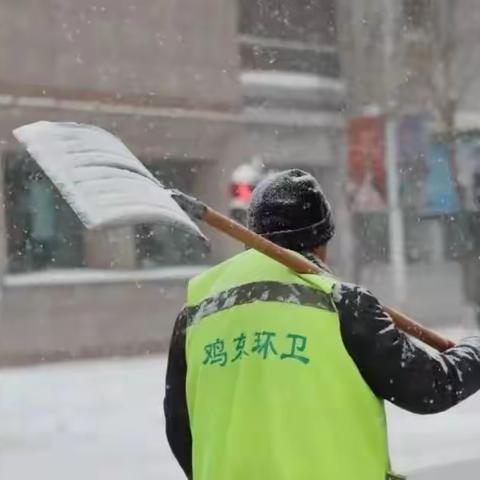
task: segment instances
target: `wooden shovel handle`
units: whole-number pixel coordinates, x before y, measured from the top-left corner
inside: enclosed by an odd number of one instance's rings
[[[443,352],[455,346],[455,343],[451,340],[442,336],[434,331],[426,328],[421,325],[406,315],[388,306],[383,306],[384,310],[390,315],[396,327],[407,334],[417,339],[439,351]]]
[[[277,245],[270,241],[251,231],[237,222],[208,207],[206,207],[202,216],[202,220],[214,228],[219,230],[233,238],[281,263],[296,272],[304,274],[321,272],[321,268],[307,259]],[[454,342],[422,326],[404,314],[394,309],[388,307],[384,307],[385,311],[390,315],[396,327],[439,351],[444,351],[454,346]]]

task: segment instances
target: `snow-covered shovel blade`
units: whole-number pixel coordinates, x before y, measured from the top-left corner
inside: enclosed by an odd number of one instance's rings
[[[88,229],[142,223],[166,223],[187,233],[207,241],[196,225],[172,198],[171,194],[129,150],[117,137],[98,127],[84,124],[40,121],[17,128],[13,132],[16,138],[20,141],[50,179]]]

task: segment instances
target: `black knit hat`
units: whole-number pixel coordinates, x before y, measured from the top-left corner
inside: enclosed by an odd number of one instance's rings
[[[311,175],[299,169],[294,169],[280,172],[262,181],[255,189],[253,193],[247,216],[248,228],[283,247],[298,251],[309,250],[325,244],[333,237],[335,230],[330,206],[317,180]]]

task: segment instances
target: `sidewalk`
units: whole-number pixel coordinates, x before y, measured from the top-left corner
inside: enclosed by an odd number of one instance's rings
[[[184,478],[167,445],[162,408],[166,357],[158,356],[149,358],[103,360],[0,370],[0,478],[8,480],[133,480],[180,480]],[[412,415],[388,404],[390,446],[394,468],[401,472],[411,473],[410,480],[446,480],[454,465],[458,470],[457,479],[477,478],[480,437],[480,395],[478,394],[450,411],[438,415],[424,416]]]

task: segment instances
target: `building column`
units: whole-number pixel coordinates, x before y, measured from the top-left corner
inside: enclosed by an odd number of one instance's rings
[[[108,269],[132,269],[136,267],[135,240],[133,230],[134,226],[126,226],[124,227],[117,227],[104,230],[94,231],[90,230],[85,232],[84,240],[85,250],[85,261],[87,266],[91,268]]]
[[[5,160],[2,152],[0,152],[0,277],[2,278],[8,271],[8,235],[6,219],[5,187]]]
[[[347,189],[348,166],[347,165],[348,146],[345,131],[342,131],[335,134],[332,134],[330,138],[332,154],[334,158],[334,177],[333,181],[335,186],[333,196],[333,201],[335,208],[334,214],[337,226],[337,236],[336,240],[338,271],[341,276],[353,282],[359,281],[359,274],[357,266],[357,261],[355,249],[355,243],[352,218],[352,213],[350,210],[346,193]]]
[[[5,187],[5,159],[3,154],[0,150],[0,283],[0,324],[3,324],[3,320],[5,319],[4,294],[4,283],[3,279],[8,272],[9,265],[8,264],[8,236],[6,216]]]
[[[193,195],[215,209],[228,216],[230,207],[230,186],[232,174],[235,167],[244,161],[244,143],[242,143],[243,133],[239,128],[235,128],[225,140],[223,148],[219,149],[219,158],[211,161],[205,161],[199,169],[193,188]],[[241,251],[244,247],[238,242],[232,239],[226,235],[202,223],[200,227],[204,234],[210,239],[211,248],[210,261],[215,263],[220,261]]]

